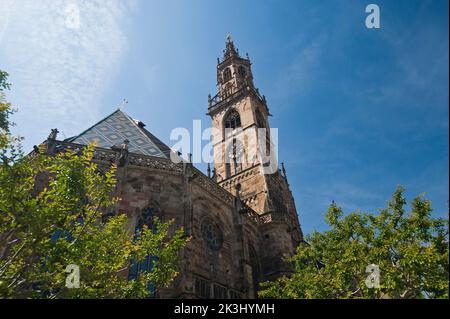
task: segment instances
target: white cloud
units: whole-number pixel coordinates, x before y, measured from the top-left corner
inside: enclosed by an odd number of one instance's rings
[[[0,30],[4,29],[3,37],[0,36],[0,58],[2,62],[0,68],[9,72],[14,86],[10,98],[20,110],[15,119],[18,124],[17,132],[36,143],[45,138],[51,127],[59,127],[67,136],[77,133],[88,124],[98,119],[102,94],[119,69],[122,56],[127,47],[127,42],[124,25],[136,2],[127,0],[78,0],[66,1],[44,0],[0,0],[3,8],[8,8],[0,12],[0,21],[10,21],[0,24]]]

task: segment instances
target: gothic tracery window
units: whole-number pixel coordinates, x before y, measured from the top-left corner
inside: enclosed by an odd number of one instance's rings
[[[223,237],[222,232],[218,226],[210,220],[206,219],[202,222],[201,227],[201,232],[203,240],[205,241],[208,247],[212,250],[220,250],[222,246],[223,242]]]
[[[256,294],[259,289],[259,285],[260,277],[261,272],[257,254],[253,246],[249,244],[249,252],[250,262],[252,270],[253,287],[255,294]]]
[[[223,73],[223,78],[225,82],[230,80],[231,78],[231,72],[230,68],[226,68]]]
[[[236,174],[242,171],[244,155],[245,151],[241,140],[233,138],[231,143],[228,146],[226,153],[226,177],[229,178],[232,174]],[[233,173],[231,168],[233,167]]]
[[[239,113],[236,111],[234,110],[230,112],[225,121],[225,128],[232,129],[233,129],[237,128],[241,126],[241,121]]]
[[[238,74],[243,78],[247,77],[246,76],[246,71],[245,67],[241,66],[239,66],[238,69]]]
[[[153,221],[154,213],[152,208],[147,208],[143,210],[141,215],[136,225],[135,230],[135,236],[140,236],[140,234],[145,226],[146,226],[154,232],[155,232]]]
[[[255,111],[256,117],[256,121],[258,128],[264,128],[266,127],[264,117],[258,107]]]
[[[261,137],[265,138],[265,149],[263,153],[263,155],[269,155],[272,153],[271,152],[270,132],[266,127],[266,122],[263,115],[258,107],[255,111],[256,119],[256,124],[258,128],[258,129],[262,129],[261,133],[260,131]],[[263,142],[264,141],[261,141],[261,147]]]
[[[136,280],[139,276],[140,273],[151,272],[153,268],[153,265],[157,258],[155,256],[147,255],[143,260],[139,262],[133,258],[130,263],[129,271],[128,276],[128,280]],[[153,222],[154,212],[153,208],[145,208],[142,212],[136,224],[134,234],[134,239],[137,240],[142,234],[144,227],[148,227],[153,233],[156,233],[156,228]],[[155,290],[152,282],[148,282],[147,288],[150,292],[150,296],[154,294]]]

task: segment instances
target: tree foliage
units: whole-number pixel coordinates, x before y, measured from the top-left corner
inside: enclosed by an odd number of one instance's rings
[[[175,278],[181,250],[189,240],[182,229],[175,231],[171,230],[173,221],[165,222],[155,220],[156,232],[145,227],[137,237],[127,231],[127,216],[119,213],[104,220],[104,213],[119,201],[112,196],[116,183],[114,166],[103,173],[92,160],[94,146],[89,146],[79,153],[69,151],[52,156],[45,155],[45,148],[25,157],[21,150],[20,141],[11,135],[9,117],[12,113],[10,104],[2,96],[0,115],[0,253],[0,297],[9,298],[143,298],[149,296],[148,281],[157,289],[166,286]],[[154,263],[151,271],[140,273],[137,280],[127,280],[128,266],[132,260],[140,262],[150,255]],[[66,268],[70,264],[80,268],[80,287],[76,289],[66,288]],[[0,90],[2,94],[9,87],[6,81],[7,73],[0,72]]]
[[[0,70],[0,151],[0,155],[13,145],[12,144],[17,140],[10,134],[10,128],[13,124],[9,118],[13,112],[13,110],[10,103],[6,101],[5,94],[5,90],[10,89],[10,83],[7,82],[8,73]]]
[[[409,213],[405,211],[406,201],[403,187],[398,187],[388,205],[377,214],[354,212],[344,217],[343,210],[333,203],[326,214],[326,220],[331,229],[322,233],[316,231],[307,237],[307,242],[299,246],[295,255],[289,259],[293,265],[294,271],[292,275],[283,277],[273,282],[262,283],[261,297],[272,298],[448,298],[449,270],[448,219],[432,218],[431,202],[422,196],[413,199]],[[379,267],[379,286],[372,287],[371,280],[365,282],[374,275],[366,272],[366,267],[373,264]]]

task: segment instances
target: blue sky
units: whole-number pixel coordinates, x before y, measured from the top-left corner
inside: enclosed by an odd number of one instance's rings
[[[20,110],[13,118],[17,124],[15,131],[25,137],[25,147],[29,149],[46,138],[51,128],[58,127],[63,138],[79,133],[114,110],[125,97],[129,102],[124,111],[147,124],[147,128],[168,144],[171,130],[176,127],[192,128],[192,120],[201,119],[204,129],[211,124],[206,114],[208,93],[214,94],[216,89],[216,60],[222,53],[226,35],[229,31],[241,53],[248,52],[252,60],[255,84],[266,97],[272,114],[271,126],[279,128],[279,159],[285,163],[304,232],[327,229],[323,219],[329,203],[334,200],[347,212],[355,210],[374,211],[383,206],[398,184],[406,186],[409,200],[423,192],[432,201],[436,216],[447,216],[449,183],[448,88],[449,83],[448,0],[420,1],[407,0],[397,1],[214,1],[80,0],[64,1],[0,0],[0,68],[8,71],[14,87],[8,97]],[[364,22],[366,17],[365,8],[368,3],[377,3],[381,10],[381,29],[366,29]],[[67,28],[67,15],[74,4],[80,11],[79,28]]]

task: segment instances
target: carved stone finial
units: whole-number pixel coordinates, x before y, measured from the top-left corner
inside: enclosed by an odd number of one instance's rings
[[[114,145],[110,148],[113,150],[117,152],[118,153],[116,157],[116,163],[118,163],[118,166],[121,167],[125,166],[127,162],[128,158],[128,154],[129,154],[128,150],[129,140],[126,139],[122,144],[118,145]]]
[[[210,163],[208,163],[207,172],[208,177],[211,178],[211,168]]]
[[[239,56],[239,54],[234,46],[234,44],[230,34],[228,34],[226,38],[226,47],[224,51],[224,60],[225,60],[233,56]]]
[[[54,128],[56,129],[52,129],[47,139],[46,146],[46,153],[49,155],[54,155],[56,151],[56,145],[55,140],[56,142],[57,134],[59,133],[58,129]]]
[[[55,141],[58,133],[59,133],[58,129],[56,127],[55,129],[51,129],[51,132],[48,137],[48,140],[53,141]]]

